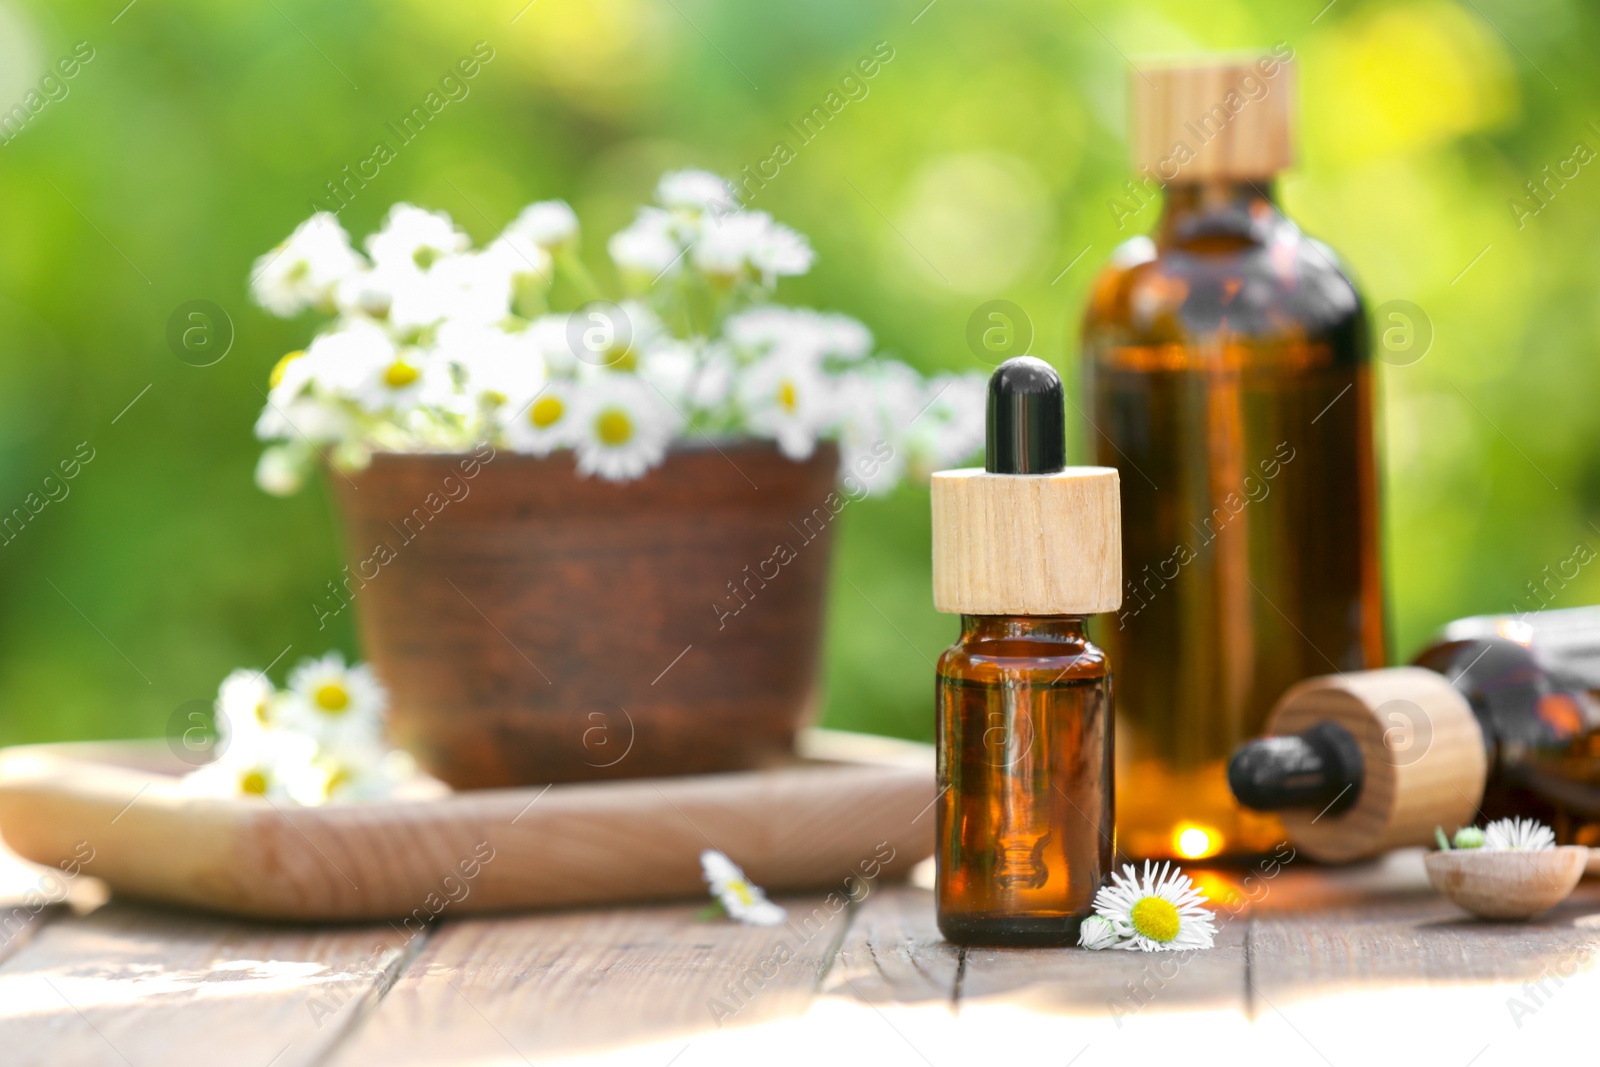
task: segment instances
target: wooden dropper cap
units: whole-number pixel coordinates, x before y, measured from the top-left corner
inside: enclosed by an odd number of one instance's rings
[[[1330,724],[1343,730],[1345,742],[1355,741],[1354,766],[1345,795],[1304,807],[1288,807],[1278,811],[1294,846],[1320,862],[1348,862],[1400,847],[1431,843],[1436,826],[1450,832],[1475,820],[1487,778],[1488,762],[1484,735],[1467,700],[1442,675],[1419,667],[1399,667],[1312,678],[1287,690],[1271,712],[1265,729],[1270,739],[1248,743],[1233,757],[1229,778],[1236,794],[1250,806],[1258,806],[1249,794],[1292,789],[1295,767],[1289,766],[1272,786],[1248,782],[1248,756],[1268,754],[1273,743],[1294,736],[1312,740]]]
[[[1208,179],[1260,179],[1269,177],[1293,164],[1291,122],[1295,70],[1291,62],[1267,55],[1228,61],[1136,67],[1131,76],[1133,165],[1164,182]]]
[[[936,472],[932,480],[934,606],[941,612],[995,616],[1084,615],[1116,610],[1122,600],[1119,478],[1113,467],[1065,467],[1064,387],[1051,366],[1034,357],[1018,357],[999,366],[988,383],[986,467]]]

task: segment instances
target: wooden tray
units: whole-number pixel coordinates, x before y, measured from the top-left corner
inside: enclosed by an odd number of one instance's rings
[[[705,894],[698,855],[707,847],[722,850],[771,892],[838,887],[848,877],[903,874],[933,852],[934,761],[930,745],[814,729],[803,734],[796,763],[762,771],[470,792],[419,800],[393,800],[305,808],[258,799],[216,799],[184,795],[174,775],[184,769],[159,741],[23,746],[0,752],[0,834],[15,852],[35,862],[104,879],[115,893],[256,918],[303,921],[385,919],[689,897]]]

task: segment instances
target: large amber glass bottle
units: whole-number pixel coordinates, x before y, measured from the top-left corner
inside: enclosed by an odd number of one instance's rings
[[[1259,732],[1274,701],[1291,684],[1310,675],[1380,666],[1384,656],[1384,617],[1379,566],[1376,470],[1372,425],[1375,400],[1363,303],[1331,250],[1303,234],[1278,208],[1272,175],[1288,162],[1289,65],[1267,58],[1255,64],[1141,72],[1133,79],[1145,188],[1165,201],[1154,235],[1125,243],[1095,283],[1083,325],[1083,351],[1093,446],[1099,462],[1120,468],[1123,495],[1125,588],[1122,611],[1107,619],[1104,639],[1118,668],[1118,845],[1132,856],[1192,858],[1263,851],[1282,837],[1274,817],[1240,809],[1228,791],[1225,763],[1236,745]],[[1213,107],[1231,93],[1244,103],[1237,111]]]

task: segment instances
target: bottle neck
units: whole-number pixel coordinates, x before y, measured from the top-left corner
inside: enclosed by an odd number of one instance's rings
[[[1274,222],[1282,218],[1276,199],[1276,178],[1209,178],[1192,181],[1174,181],[1165,186],[1162,212],[1156,228],[1155,239],[1162,246],[1187,244],[1206,237],[1257,237]]]
[[[961,615],[961,636],[963,641],[992,641],[1014,639],[1069,641],[1087,641],[1087,616],[1073,615],[1045,616],[1005,616]]]

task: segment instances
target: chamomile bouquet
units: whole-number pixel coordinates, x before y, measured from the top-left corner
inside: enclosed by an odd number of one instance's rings
[[[397,203],[360,253],[332,214],[316,213],[253,268],[252,293],[267,311],[288,318],[312,308],[332,318],[307,347],[278,361],[256,432],[268,444],[257,467],[257,482],[270,493],[293,493],[320,460],[351,470],[366,466],[374,452],[457,452],[484,442],[536,456],[571,449],[579,473],[619,481],[635,480],[663,461],[675,440],[770,439],[791,459],[805,460],[823,438],[839,441],[844,470],[873,469],[866,490],[883,493],[907,473],[920,475],[965,460],[983,445],[983,379],[978,373],[925,378],[903,363],[877,356],[871,331],[853,318],[773,302],[779,279],[807,273],[815,258],[806,238],[762,212],[743,210],[726,180],[702,171],[679,171],[661,178],[654,201],[606,245],[623,290],[616,302],[605,301],[579,255],[580,220],[562,200],[531,204],[480,250],[445,213]],[[577,294],[566,309],[555,307],[557,293]]]

